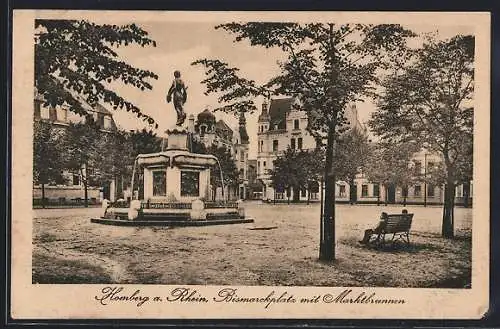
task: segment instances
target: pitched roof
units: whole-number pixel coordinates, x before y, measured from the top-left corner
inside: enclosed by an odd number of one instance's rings
[[[96,112],[109,115],[112,116],[112,113],[102,105],[99,103],[97,103],[93,109]]]
[[[220,120],[216,122],[216,129],[222,130],[226,130],[232,132],[234,131],[221,119]]]
[[[272,99],[270,105],[269,109],[269,113],[271,120],[271,127],[276,124],[280,125],[280,123],[285,123],[286,113],[290,111],[292,105],[294,100],[293,98],[283,98],[279,99]],[[282,129],[280,126],[278,129]]]

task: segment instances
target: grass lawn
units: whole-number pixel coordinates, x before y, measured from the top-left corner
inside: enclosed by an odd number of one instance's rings
[[[132,227],[116,227],[90,223],[90,218],[98,215],[99,209],[66,209],[36,210],[33,222],[33,283],[108,283],[250,285],[429,287],[456,288],[470,287],[471,273],[471,241],[472,209],[455,209],[456,239],[449,240],[440,237],[441,207],[407,207],[414,214],[410,247],[401,246],[394,249],[378,250],[358,244],[364,229],[374,226],[381,211],[400,214],[402,207],[337,205],[337,226],[336,261],[330,264],[318,262],[319,230],[319,205],[268,205],[252,202],[247,205],[247,215],[255,219],[255,223],[217,226],[176,228]],[[277,227],[267,230],[251,230],[252,227]]]

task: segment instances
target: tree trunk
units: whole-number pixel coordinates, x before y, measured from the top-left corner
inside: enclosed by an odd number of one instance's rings
[[[294,187],[293,190],[293,202],[298,203],[300,200],[300,194],[301,192],[299,187]]]
[[[470,193],[470,182],[466,182],[464,183],[463,184],[463,204],[464,208],[469,208],[470,204],[469,205]]]
[[[385,194],[385,199],[384,197],[385,201],[385,206],[389,205],[388,204],[388,188],[385,184],[384,186]]]
[[[41,184],[42,200],[42,208],[45,208],[45,184],[43,183]]]
[[[324,238],[323,216],[324,202],[324,185],[323,178],[321,178],[320,185],[320,259],[321,257],[321,256],[324,252],[324,246],[323,242]]]
[[[310,198],[311,192],[309,187],[308,186],[307,193],[307,205],[311,204],[310,203]]]
[[[350,192],[349,195],[350,193],[349,199],[350,197],[350,204],[353,205],[357,200],[357,187],[356,187],[354,182],[354,178],[352,178],[349,180],[349,184],[350,188],[349,187]]]
[[[445,186],[445,198],[443,207],[442,230],[442,236],[446,238],[454,238],[454,205],[455,191],[455,187],[454,183],[450,177],[449,177]]]
[[[323,232],[324,235],[320,247],[320,260],[327,261],[333,261],[335,258],[335,179],[335,173],[333,168],[335,139],[335,124],[332,124],[329,129],[327,143],[325,169],[325,189],[324,204],[322,216]]]
[[[87,180],[85,180],[84,183],[84,207],[88,208],[88,187]]]

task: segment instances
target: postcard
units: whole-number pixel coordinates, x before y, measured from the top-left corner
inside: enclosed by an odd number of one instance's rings
[[[490,18],[490,14],[478,12],[258,12],[13,10],[11,244],[11,318],[18,319],[235,319],[240,318],[295,319],[480,319],[489,309]]]

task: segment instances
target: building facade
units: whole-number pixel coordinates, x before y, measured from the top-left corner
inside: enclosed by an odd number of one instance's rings
[[[293,192],[277,191],[273,188],[269,173],[273,168],[273,162],[288,148],[302,150],[313,150],[316,146],[316,142],[306,129],[308,122],[307,115],[292,98],[282,98],[263,102],[261,112],[258,119],[257,179],[262,185],[261,193],[253,193],[265,201],[294,199]],[[417,178],[415,183],[407,187],[396,186],[392,185],[386,186],[369,181],[361,169],[354,181],[353,192],[348,182],[336,181],[335,196],[336,201],[342,203],[352,202],[359,203],[418,204],[431,205],[442,204],[444,200],[444,187],[428,183],[428,177],[433,167],[442,162],[442,157],[423,149],[419,152],[415,153],[411,161],[414,167],[408,169],[414,171],[416,177],[421,177],[421,182]],[[472,205],[473,184],[471,183],[456,186],[455,201],[456,205]],[[349,106],[345,112],[348,128],[367,132],[366,128],[360,123],[356,106],[354,104]],[[299,193],[298,200],[319,201],[320,193],[313,193],[308,196],[304,187]]]
[[[74,172],[65,169],[62,173],[64,184],[57,184],[53,182],[45,185],[45,197],[47,201],[63,203],[68,202],[83,202],[84,196],[84,189],[82,173],[88,172],[91,168]],[[34,121],[39,120],[49,122],[53,125],[54,129],[65,129],[71,123],[80,123],[85,121],[85,118],[70,111],[68,106],[63,105],[55,108],[44,105],[44,99],[35,89],[34,102]],[[81,104],[88,113],[92,115],[93,119],[100,127],[103,132],[113,133],[117,128],[116,124],[110,111],[100,104],[93,107],[79,97],[77,97]],[[116,191],[116,181],[111,181],[105,186],[88,186],[87,190],[89,202],[97,204],[101,202],[104,197],[113,201],[118,197]],[[40,185],[34,183],[32,196],[34,204],[39,203],[42,197],[42,190]]]
[[[248,165],[249,143],[249,137],[246,127],[246,120],[244,112],[240,113],[237,127],[232,128],[223,120],[216,120],[215,115],[207,109],[198,114],[195,121],[194,115],[190,115],[188,119],[188,131],[192,134],[193,138],[204,144],[207,147],[213,145],[225,148],[230,151],[231,155],[239,174],[239,182],[237,186],[229,186],[225,187],[224,196],[227,199],[244,199],[248,198],[248,183]],[[222,191],[220,187],[216,191],[215,199],[222,199]]]
[[[258,121],[257,179],[262,182],[262,199],[266,201],[273,200],[294,199],[293,191],[286,192],[284,191],[276,191],[273,187],[269,172],[274,167],[273,162],[289,148],[299,150],[312,150],[316,148],[316,142],[314,138],[307,130],[308,120],[307,113],[301,109],[300,104],[292,98],[283,98],[279,99],[272,99],[269,103],[266,99],[262,105],[262,110],[259,116]],[[349,129],[365,129],[359,121],[356,107],[353,105],[346,110],[345,115]],[[313,192],[309,195],[304,187],[296,199],[317,201],[320,197],[318,189],[313,189]]]

